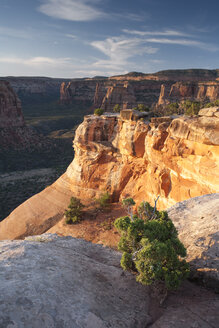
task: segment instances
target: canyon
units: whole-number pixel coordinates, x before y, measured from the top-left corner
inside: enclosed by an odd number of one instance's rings
[[[139,103],[155,104],[165,107],[170,102],[186,100],[213,101],[218,99],[218,71],[203,71],[197,81],[193,69],[177,82],[173,74],[165,80],[165,73],[157,73],[152,76],[136,73],[106,79],[102,77],[64,82],[61,87],[62,102],[83,103],[85,113],[92,111],[96,104],[110,112],[118,102],[124,109],[119,113],[106,112],[101,116],[87,115],[76,131],[73,144],[75,156],[65,173],[39,193],[28,199],[0,223],[0,273],[1,279],[0,290],[5,302],[0,305],[0,327],[22,325],[28,328],[33,321],[35,326],[71,326],[73,321],[84,327],[106,327],[110,325],[117,327],[138,327],[149,326],[154,328],[187,327],[192,323],[194,327],[216,327],[218,320],[217,312],[218,300],[214,292],[186,281],[178,293],[171,293],[165,303],[165,309],[152,299],[149,288],[136,284],[134,277],[129,273],[123,272],[119,266],[120,254],[107,248],[67,236],[87,239],[95,243],[107,245],[116,248],[119,236],[113,227],[114,218],[126,214],[119,204],[125,197],[133,197],[138,206],[144,199],[152,204],[159,195],[157,206],[160,210],[165,209],[179,232],[179,238],[187,248],[187,258],[191,267],[191,278],[218,292],[218,271],[217,256],[219,196],[219,107],[203,108],[193,117],[178,115],[156,117],[153,112],[143,113],[128,109]],[[42,142],[37,133],[25,124],[19,99],[7,81],[0,81],[0,90],[1,146],[5,151],[12,147],[31,148]],[[69,227],[65,222],[64,213],[72,196],[78,197],[85,205],[84,216],[79,224]],[[107,191],[111,196],[111,212],[89,211],[95,199]],[[0,181],[14,179],[12,175],[6,175]],[[49,170],[36,174],[48,174]],[[30,92],[37,92],[37,87]],[[16,301],[11,305],[11,298]]]
[[[124,110],[118,114],[106,113],[101,116],[89,115],[84,117],[84,121],[78,128],[75,135],[74,144],[75,156],[73,161],[62,176],[54,183],[19,206],[4,220],[0,224],[0,240],[7,239],[19,239],[31,235],[41,234],[47,231],[62,234],[69,234],[70,230],[59,224],[64,221],[64,212],[67,207],[72,196],[79,197],[87,207],[97,198],[107,191],[111,194],[112,202],[118,202],[127,197],[133,197],[138,206],[141,201],[146,200],[153,204],[156,197],[159,196],[158,209],[166,209],[181,201],[188,202],[184,222],[177,222],[184,214],[185,205],[179,206],[180,211],[175,215],[173,209],[171,218],[178,226],[178,230],[184,227],[180,233],[183,243],[185,239],[185,233],[188,237],[188,249],[192,249],[188,256],[195,262],[197,267],[210,267],[203,276],[214,276],[215,265],[213,259],[218,228],[217,217],[219,193],[219,107],[213,107],[200,110],[199,116],[193,117],[182,116],[174,117],[154,117],[149,120],[138,111]],[[206,261],[206,246],[204,240],[210,245],[213,253],[212,260]],[[191,214],[192,204],[196,204],[197,214]],[[189,245],[198,245],[197,251],[194,247],[189,248]],[[206,211],[202,206],[205,202],[206,198]],[[188,223],[191,218],[192,228]],[[192,203],[193,198],[197,200]],[[189,227],[189,231],[185,230]]]
[[[113,76],[108,78],[78,79],[67,82],[62,82],[60,90],[60,101],[63,103],[76,103],[81,102],[86,103],[91,112],[95,108],[100,107],[106,111],[113,111],[114,105],[119,104],[124,109],[133,108],[142,103],[147,106],[155,108],[164,107],[172,102],[182,102],[186,100],[205,102],[214,101],[218,99],[219,95],[219,74],[218,70],[172,70],[164,71],[152,74],[134,73],[118,76]]]

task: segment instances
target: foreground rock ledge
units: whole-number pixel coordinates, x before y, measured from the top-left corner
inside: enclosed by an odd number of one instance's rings
[[[0,242],[0,293],[1,297],[0,306],[0,327],[37,328],[41,327],[70,328],[103,328],[107,327],[120,328],[135,328],[146,327],[151,320],[148,314],[149,301],[148,288],[136,283],[135,277],[128,273],[124,273],[120,267],[120,254],[112,250],[77,239],[70,237],[61,238],[51,234],[46,234],[39,236],[29,237],[22,241],[6,241]]]

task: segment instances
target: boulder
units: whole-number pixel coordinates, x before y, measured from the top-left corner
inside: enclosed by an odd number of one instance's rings
[[[193,198],[182,202],[180,202],[168,209],[168,213],[179,233],[179,238],[183,243],[187,250],[187,260],[190,262],[193,273],[193,277],[198,279],[208,286],[212,287],[219,291],[219,268],[218,259],[219,249],[218,245],[219,237],[219,193],[217,193]]]
[[[152,320],[148,314],[149,303],[148,288],[137,283],[134,276],[129,273],[124,273],[120,267],[120,254],[107,248],[70,237],[61,238],[51,234],[46,234],[39,236],[29,237],[22,241],[4,241],[0,243],[0,293],[2,301],[0,301],[0,328],[12,327],[27,328],[51,327],[58,328],[105,328],[109,327],[120,328],[139,328],[144,327]]]

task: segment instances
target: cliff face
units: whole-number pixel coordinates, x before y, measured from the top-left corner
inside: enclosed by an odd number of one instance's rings
[[[35,143],[39,138],[34,131],[30,128],[25,126],[24,118],[22,112],[21,106],[21,102],[8,82],[4,81],[0,81],[0,149],[14,148],[18,148],[29,147],[29,145]]]
[[[75,157],[64,175],[59,178],[55,183],[40,193],[34,196],[14,210],[9,217],[0,223],[0,239],[13,238],[44,232],[62,218],[64,210],[67,206],[72,195],[88,201],[107,191],[113,195],[114,202],[129,196],[133,197],[137,203],[146,200],[153,203],[155,198],[160,194],[159,208],[164,209],[178,202],[192,197],[219,192],[219,108],[202,110],[200,117],[191,118],[187,117],[179,117],[174,119],[169,117],[157,118],[152,118],[150,123],[146,121],[134,121],[127,119],[123,112],[119,115],[110,114],[99,117],[91,115],[85,117],[84,121],[77,129],[74,142]]]
[[[148,106],[156,105],[163,106],[172,102],[180,102],[187,99],[195,101],[213,101],[219,98],[219,83],[217,79],[219,74],[217,70],[175,70],[171,71],[164,71],[153,74],[131,73],[126,75],[116,76],[103,79],[92,78],[94,79],[87,79],[73,80],[68,83],[63,82],[60,91],[60,98],[61,102],[66,103],[83,102],[90,106],[90,111],[94,108],[100,107],[107,111],[112,111],[114,106],[118,104],[123,108],[132,108],[142,103]]]
[[[8,82],[2,81],[0,81],[0,128],[15,127],[19,127],[24,126],[24,119],[22,113],[21,107],[21,103],[19,99]]]
[[[165,105],[172,102],[179,102],[184,100],[207,101],[214,101],[219,99],[219,84],[218,80],[213,82],[178,82],[168,86],[169,85],[162,84],[161,89],[160,96],[158,101],[158,105]]]
[[[14,91],[18,94],[27,95],[37,94],[41,94],[45,95],[53,93],[58,94],[60,90],[60,86],[62,82],[67,82],[70,80],[68,79],[64,79],[41,77],[2,77],[1,79],[6,81],[9,82]]]

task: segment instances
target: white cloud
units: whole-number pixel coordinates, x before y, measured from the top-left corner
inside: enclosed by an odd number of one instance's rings
[[[123,32],[129,34],[143,36],[189,36],[186,33],[174,30],[155,31],[141,31],[135,30],[123,29]]]
[[[79,0],[81,1],[75,0],[44,0],[44,4],[40,5],[38,9],[42,13],[51,17],[67,20],[74,21],[89,21],[97,19],[102,18],[107,15],[102,11],[94,6],[102,1],[100,0]]]
[[[209,51],[218,51],[219,49],[219,47],[199,41],[195,40],[183,39],[178,39],[160,38],[149,38],[144,40],[151,43],[166,44],[172,44],[184,46],[191,46],[196,47]]]
[[[143,39],[135,38],[131,38],[127,39],[120,37],[107,38],[107,39],[103,41],[95,41],[91,42],[91,45],[100,51],[108,57],[108,59],[102,60],[97,60],[92,66],[98,67],[102,67],[108,69],[119,70],[124,69],[124,67],[129,65],[129,59],[137,55],[141,55],[146,54],[150,55],[156,53],[158,49],[147,45],[141,40]]]
[[[26,59],[25,58],[17,57],[0,57],[0,63],[21,64],[27,66],[42,66],[40,67],[47,65],[55,66],[60,65],[69,65],[71,62],[71,58],[60,58],[40,57],[34,57]]]
[[[74,39],[76,40],[77,38],[78,37],[72,34],[65,34],[65,36],[69,38]]]

